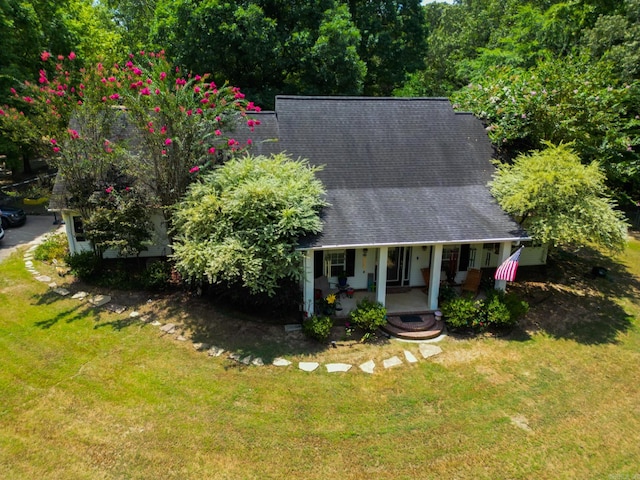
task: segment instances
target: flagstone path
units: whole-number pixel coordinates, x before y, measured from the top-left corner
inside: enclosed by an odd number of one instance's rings
[[[102,308],[113,313],[120,314],[126,311],[126,306],[113,303],[110,295],[91,295],[83,291],[78,291],[72,294],[68,289],[59,286],[48,276],[42,274],[35,269],[33,262],[33,253],[37,247],[38,243],[34,243],[26,250],[24,257],[25,267],[34,277],[38,281],[47,283],[52,292],[64,297],[70,296],[70,298],[81,302],[86,301],[96,308]],[[246,366],[264,367],[265,363],[262,358],[233,352],[226,352],[224,348],[194,341],[193,346],[195,350],[205,353],[210,357],[220,357],[226,353],[228,359]],[[159,328],[162,335],[169,335],[179,341],[185,341],[189,340],[179,330],[179,326],[172,323],[164,324],[147,316],[141,315],[138,311],[133,311],[128,315],[131,320],[139,319],[139,321]],[[386,369],[419,363],[418,357],[404,347],[400,356],[396,355],[383,360],[382,367]],[[423,360],[443,352],[439,346],[433,345],[433,339],[427,343],[418,343],[418,348]],[[327,373],[345,373],[352,370],[353,365],[346,363],[326,363],[325,367]],[[302,361],[297,364],[299,370],[310,373],[319,369],[321,363],[313,361]],[[358,370],[371,375],[375,372],[376,364],[372,359],[358,365]],[[285,368],[293,365],[292,361],[282,357],[277,357],[270,364],[275,367]],[[294,324],[284,326],[285,333],[299,332],[302,325]]]

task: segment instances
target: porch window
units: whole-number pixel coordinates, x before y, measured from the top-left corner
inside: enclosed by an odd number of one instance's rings
[[[333,277],[337,276],[341,273],[346,270],[346,255],[344,250],[340,251],[325,252],[325,264],[326,272],[327,276]]]

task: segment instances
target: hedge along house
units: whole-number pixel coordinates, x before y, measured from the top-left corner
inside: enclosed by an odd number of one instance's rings
[[[508,257],[516,246],[531,239],[498,205],[487,187],[495,168],[492,163],[493,148],[481,122],[471,114],[455,112],[447,98],[386,98],[277,96],[275,112],[264,112],[258,117],[272,137],[253,138],[255,155],[284,151],[292,157],[308,159],[311,164],[325,167],[318,174],[326,189],[329,206],[321,213],[324,226],[322,234],[301,240],[300,248],[304,253],[303,306],[310,315],[314,310],[315,279],[325,276],[336,285],[340,271],[346,272],[350,288],[375,292],[375,300],[387,305],[391,287],[426,287],[424,311],[438,309],[438,296],[441,283],[461,284],[471,269],[493,269]],[[520,260],[521,266],[546,263],[546,247],[525,248]],[[505,281],[496,281],[496,288],[505,289]]]

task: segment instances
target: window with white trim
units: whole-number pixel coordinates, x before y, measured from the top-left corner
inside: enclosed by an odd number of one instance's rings
[[[331,277],[335,277],[344,271],[346,271],[346,259],[345,250],[339,251],[329,251],[325,252],[324,260],[325,262],[325,275]]]

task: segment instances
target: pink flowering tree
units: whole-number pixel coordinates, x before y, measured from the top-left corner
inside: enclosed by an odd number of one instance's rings
[[[250,118],[249,114],[260,109],[247,100],[238,88],[228,85],[218,86],[209,80],[208,75],[184,74],[169,64],[162,52],[132,54],[124,64],[107,67],[99,64],[86,68],[74,68],[77,61],[75,54],[57,57],[45,52],[40,56],[43,63],[37,82],[23,84],[21,89],[12,91],[16,107],[4,107],[0,112],[0,124],[4,132],[11,132],[12,139],[25,142],[33,149],[46,153],[49,161],[57,168],[65,186],[67,203],[74,208],[91,224],[91,214],[111,208],[121,212],[142,202],[146,207],[146,218],[159,208],[170,221],[172,208],[184,194],[189,184],[197,179],[202,172],[243,150],[250,140],[245,140],[260,122]],[[239,126],[248,130],[239,133],[245,141],[237,140],[232,132]],[[106,232],[110,228],[102,221],[100,230]],[[128,199],[137,204],[127,206]]]

